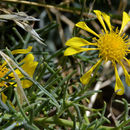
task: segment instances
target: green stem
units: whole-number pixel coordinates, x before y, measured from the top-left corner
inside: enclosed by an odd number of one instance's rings
[[[19,109],[21,113],[27,122],[29,122],[29,120],[25,113],[24,114],[24,110],[23,110],[19,100],[18,95],[16,88],[14,88],[15,96],[16,100],[18,104]]]
[[[128,119],[128,120],[121,123],[117,128],[117,130],[121,129],[122,128],[130,122],[130,119]]]
[[[27,122],[29,122],[29,120],[25,113],[24,114],[24,110],[23,110],[19,100],[18,95],[16,88],[14,89],[16,100],[18,104],[19,109],[23,117],[24,117]],[[39,130],[39,128],[33,124],[32,125],[32,129],[37,130]]]
[[[13,29],[16,34],[19,38],[23,44],[24,47],[25,43],[25,42],[23,38],[16,28],[14,26]]]
[[[62,126],[71,127],[73,127],[73,121],[71,121],[59,118],[56,116],[51,117],[39,118],[34,119],[34,122],[39,125],[42,126],[43,126],[47,123],[54,124]],[[78,123],[77,124],[78,126]]]
[[[74,122],[72,121],[59,118],[56,116],[52,116],[54,117],[48,117],[40,118],[36,118],[34,119],[34,123],[44,128],[45,125],[49,123],[52,124],[54,124],[62,126],[69,127],[73,128]],[[103,126],[98,127],[106,130],[117,130],[113,127]],[[78,127],[79,126],[79,122],[76,122],[76,126]],[[89,130],[93,130],[93,127],[89,128],[87,129]]]

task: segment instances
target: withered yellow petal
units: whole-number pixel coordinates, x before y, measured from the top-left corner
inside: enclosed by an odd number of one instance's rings
[[[96,15],[99,21],[103,27],[105,31],[106,33],[107,31],[107,30],[104,22],[101,15],[101,11],[97,10],[94,10],[94,12]]]
[[[119,77],[117,69],[115,64],[114,63],[115,73],[116,80],[115,87],[115,91],[117,95],[123,95],[124,93],[124,87],[121,80],[120,81],[120,77]]]
[[[125,12],[123,12],[123,18],[121,28],[119,34],[121,34],[122,33],[124,28],[126,25],[130,20],[130,16]]]
[[[79,22],[75,25],[78,27],[82,29],[87,31],[88,32],[89,32],[94,35],[98,37],[100,36],[87,26],[85,22]]]
[[[66,43],[67,46],[76,47],[78,47],[90,45],[97,45],[97,43],[93,43],[89,42],[86,40],[82,38],[76,37],[72,37],[74,38],[69,39]]]
[[[32,46],[28,46],[28,48],[26,49],[17,49],[12,51],[13,56],[15,54],[24,54],[28,53],[32,50]]]
[[[81,80],[82,84],[86,85],[84,84],[88,84],[89,80],[90,82],[91,75],[95,68],[101,63],[102,59],[100,59],[93,67],[80,78],[80,82]]]

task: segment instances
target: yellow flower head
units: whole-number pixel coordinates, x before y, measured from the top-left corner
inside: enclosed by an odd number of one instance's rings
[[[83,84],[87,84],[89,81],[91,77],[91,75],[94,69],[103,61],[108,62],[106,61],[111,61],[114,67],[116,80],[115,88],[115,92],[119,95],[125,94],[124,93],[124,87],[121,81],[117,70],[116,63],[120,64],[122,67],[124,71],[126,82],[128,85],[129,87],[130,85],[130,76],[125,68],[123,64],[123,60],[126,60],[130,66],[130,63],[128,59],[126,57],[127,54],[130,53],[129,46],[130,46],[130,42],[127,35],[126,37],[124,33],[123,35],[123,30],[126,25],[130,20],[130,16],[125,12],[123,12],[123,19],[122,24],[120,29],[119,31],[117,27],[114,31],[112,26],[110,22],[110,16],[98,10],[94,10],[94,12],[96,15],[104,30],[103,32],[102,30],[102,34],[98,34],[88,27],[85,22],[79,22],[75,25],[78,27],[96,36],[96,37],[93,38],[94,42],[93,43],[89,42],[84,39],[78,37],[74,37],[67,41],[65,45],[70,46],[65,50],[64,55],[67,56],[79,53],[85,51],[94,50],[98,50],[100,59],[88,72],[83,75],[80,79]],[[87,48],[84,46],[89,46],[87,45],[91,45],[96,46],[93,48]],[[107,24],[108,28],[108,30],[106,27]]]
[[[33,54],[30,53],[31,54],[27,54],[26,57],[19,63],[23,63],[24,64],[20,67],[32,78],[35,70],[38,64],[38,62],[34,61],[34,58]],[[13,49],[12,54],[24,54],[28,53],[32,50],[32,47],[30,46],[26,49],[20,49],[14,50]],[[8,71],[9,73],[9,69],[6,67],[6,63],[4,62],[5,63],[1,66],[0,67],[0,78],[3,78]],[[22,86],[23,88],[27,88],[31,86],[32,84],[32,82],[28,80],[21,80]],[[24,76],[17,68],[15,71],[19,77],[20,78],[24,78]],[[4,86],[7,87],[8,87],[7,84],[7,82],[3,80],[1,81],[0,82],[0,87]],[[10,73],[9,76],[13,78],[14,78],[14,74],[12,73]],[[13,83],[11,82],[10,82],[11,84]],[[16,84],[15,86],[17,86]]]
[[[23,63],[24,64],[20,67],[32,78],[35,70],[38,64],[38,62],[34,61],[34,57],[33,54],[29,53],[31,54],[27,54],[26,57],[19,63]],[[20,49],[14,50],[13,49],[12,54],[24,54],[28,53],[32,50],[32,46],[30,46],[26,49]],[[4,62],[0,67],[0,78],[3,78],[8,71],[9,73],[9,69],[6,66],[6,62]],[[28,80],[24,79],[25,80],[21,80],[21,83],[23,88],[27,88],[31,86],[32,84],[32,82]],[[0,80],[0,87],[4,87],[2,86],[8,87],[7,82],[8,81],[4,81],[4,78],[1,82]],[[5,104],[7,100],[7,96],[2,92],[1,91],[2,100]],[[20,78],[24,78],[24,76],[17,68],[15,71],[19,77]],[[9,74],[10,78],[11,76],[13,80],[14,79],[14,75],[13,72]],[[11,102],[10,100],[9,102],[12,107],[14,107],[12,103]],[[9,82],[10,84],[14,84],[13,82]],[[17,87],[17,84],[13,85],[16,87]]]

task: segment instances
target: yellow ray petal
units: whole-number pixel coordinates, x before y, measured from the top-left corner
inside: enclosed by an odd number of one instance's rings
[[[130,60],[128,60],[125,56],[124,58],[130,67]]]
[[[3,103],[6,103],[7,99],[7,97],[2,91],[1,94]]]
[[[130,16],[125,12],[123,12],[123,18],[121,28],[119,34],[121,34],[122,33],[124,28],[126,25],[130,20]]]
[[[90,45],[97,45],[97,43],[92,43],[87,41],[87,40],[77,37],[72,37],[74,38],[69,39],[66,43],[67,46],[76,47],[78,47]]]
[[[33,77],[33,75],[38,64],[38,62],[34,61],[36,62],[33,61],[31,65],[31,61],[29,64],[25,63],[27,65],[23,66],[22,65],[23,70],[28,73],[29,76],[32,77]]]
[[[125,76],[125,80],[128,86],[130,86],[130,76],[122,63],[121,61],[120,64],[122,66]]]
[[[28,48],[26,49],[17,49],[12,51],[13,56],[15,54],[24,54],[28,53],[32,50],[32,46],[28,46]]]
[[[130,53],[130,50],[127,50],[128,53]]]
[[[21,62],[25,62],[24,63],[22,66],[23,70],[32,78],[36,68],[38,64],[38,62],[36,61],[34,61],[34,57],[31,53],[27,55]],[[22,84],[23,88],[27,88],[31,86],[33,83],[31,81],[27,80],[22,80]]]
[[[22,87],[25,88],[29,88],[33,83],[31,81],[27,80],[22,80],[21,83],[22,83]]]
[[[30,65],[33,63],[34,59],[33,53],[32,55],[31,53],[27,55],[26,56],[22,61],[21,59],[20,63],[24,63],[22,66],[22,68],[25,70],[28,66],[29,68],[29,64]]]
[[[1,94],[3,103],[6,103],[7,99],[7,97],[2,91]],[[9,104],[14,108],[15,108],[11,101],[9,99]]]
[[[31,77],[33,77],[33,75],[38,64],[38,62],[34,61],[34,57],[33,54],[29,53],[31,54],[29,54],[19,63],[25,63],[20,67]],[[32,85],[31,81],[25,80],[23,80],[21,81],[23,88],[27,88],[31,86]],[[24,76],[17,68],[15,71],[19,77],[19,78],[23,78]],[[10,74],[9,75],[9,76],[13,77],[13,73],[12,73]],[[17,87],[17,83],[16,85],[13,86]]]
[[[76,47],[78,48],[74,47],[76,48],[72,47],[68,47],[64,52],[64,56],[74,55],[75,54],[85,51],[94,50],[98,50],[98,48],[80,48]]]
[[[23,78],[24,77],[21,72],[17,69],[15,71],[17,75],[21,78]],[[9,75],[10,77],[14,78],[14,75],[12,71]]]
[[[101,13],[99,10],[94,10],[94,12],[96,15],[99,21],[103,27],[105,31],[106,33],[107,31],[107,30],[104,22],[102,18]]]
[[[19,63],[25,63],[21,66],[24,71],[31,77],[33,77],[34,72],[38,64],[38,62],[34,61],[34,57],[33,54],[29,53],[31,54],[29,54]],[[19,76],[21,79],[22,77],[21,75],[21,77]],[[17,72],[16,71],[16,73],[17,73]]]
[[[75,25],[78,27],[82,29],[87,31],[88,32],[89,32],[94,35],[98,37],[100,36],[87,26],[85,22],[79,22]]]
[[[117,67],[116,69],[116,64],[114,64],[115,72],[116,81],[115,86],[115,91],[117,95],[123,95],[124,93],[124,87],[121,80],[120,79],[119,75],[118,74]]]
[[[86,85],[84,84],[88,84],[89,80],[90,82],[91,75],[94,69],[101,63],[102,59],[100,59],[93,67],[80,78],[80,82],[81,80],[82,84]]]
[[[102,13],[102,15],[110,31],[112,30],[112,27],[110,21],[110,16],[106,15],[108,14]]]

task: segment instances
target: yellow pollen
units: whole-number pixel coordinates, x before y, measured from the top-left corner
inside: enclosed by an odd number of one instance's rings
[[[128,44],[126,43],[125,42],[125,41],[122,36],[120,36],[117,32],[111,31],[112,32],[108,32],[105,34],[101,34],[99,39],[97,40],[99,51],[99,57],[101,57],[104,59],[102,60],[108,61],[109,61],[109,60],[113,62],[116,61],[118,62],[119,61],[124,58],[127,53],[128,48]]]

